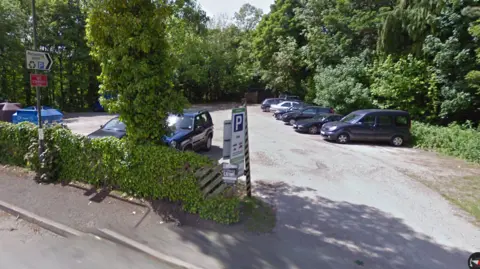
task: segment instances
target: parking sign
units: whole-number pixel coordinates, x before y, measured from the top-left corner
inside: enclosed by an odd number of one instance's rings
[[[245,118],[246,113],[245,112],[245,108],[236,108],[232,110],[232,130],[230,156],[230,163],[233,164],[238,165],[238,170],[240,174],[243,174],[244,169],[244,165],[245,133],[245,127],[246,123]]]

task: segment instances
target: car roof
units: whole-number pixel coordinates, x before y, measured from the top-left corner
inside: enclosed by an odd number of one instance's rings
[[[372,113],[376,113],[393,114],[397,114],[408,115],[410,114],[406,111],[401,110],[383,109],[365,109],[361,110],[358,110],[351,113],[353,113],[363,115]]]
[[[203,109],[186,109],[183,111],[183,115],[188,116],[195,116],[204,112],[208,112],[207,110]]]

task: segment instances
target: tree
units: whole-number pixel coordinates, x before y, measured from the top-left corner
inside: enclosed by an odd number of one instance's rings
[[[119,113],[121,118],[127,126],[127,136],[134,142],[142,142],[149,141],[160,142],[166,133],[166,120],[169,112],[176,113],[181,113],[186,101],[182,93],[173,89],[172,80],[173,70],[169,55],[171,51],[167,37],[167,23],[172,11],[170,6],[162,1],[138,0],[128,1],[112,0],[110,1],[95,1],[90,8],[87,23],[87,36],[94,57],[101,63],[102,70],[101,77],[101,93],[116,96],[111,101],[101,100],[111,111]]]
[[[440,96],[436,78],[434,73],[429,72],[427,64],[423,61],[416,59],[413,55],[409,55],[396,61],[390,55],[384,62],[376,62],[373,71],[371,90],[372,96],[375,104],[381,108],[388,109],[400,109],[408,111],[415,119],[434,120],[438,115],[440,104],[439,100]]]
[[[235,12],[234,16],[235,22],[237,26],[238,27],[244,31],[250,31],[254,29],[256,27],[263,15],[263,11],[261,9],[257,8],[252,5],[248,3],[247,3],[242,6],[238,12]]]

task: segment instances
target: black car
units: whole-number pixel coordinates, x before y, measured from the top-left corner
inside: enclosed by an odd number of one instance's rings
[[[328,122],[338,121],[342,119],[344,115],[342,115],[327,113],[316,114],[313,118],[298,121],[294,124],[293,125],[293,129],[298,132],[305,133],[315,134],[319,133],[320,130],[323,125],[324,124]]]
[[[99,129],[88,135],[88,138],[94,138],[111,137],[122,138],[126,136],[126,127],[124,123],[120,121],[119,117],[114,117],[114,118],[110,120],[105,124],[100,126],[100,129]]]
[[[327,113],[334,113],[334,112],[332,108],[328,108],[316,106],[307,106],[301,109],[291,111],[287,113],[284,113],[281,118],[285,123],[292,125],[297,121],[299,120],[313,118],[315,115]]]
[[[394,146],[398,147],[409,141],[411,137],[410,129],[411,125],[411,119],[409,113],[405,111],[397,110],[370,109],[354,111],[346,116],[339,121],[326,123],[321,127],[321,135],[328,140],[334,140],[340,143],[344,144],[350,141],[388,141]]]
[[[278,98],[268,98],[264,100],[261,105],[261,108],[263,112],[269,112],[270,110],[270,106],[273,104],[277,104],[285,100]]]

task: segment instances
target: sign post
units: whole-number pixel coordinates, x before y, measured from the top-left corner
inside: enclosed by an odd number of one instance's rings
[[[251,198],[251,178],[250,165],[249,150],[249,146],[248,125],[247,104],[247,100],[245,97],[243,104],[244,111],[245,115],[244,142],[245,140],[244,147],[244,153],[245,159],[244,157],[245,165],[245,169],[244,173],[246,177],[246,186],[247,196]]]
[[[53,62],[49,54],[45,52],[37,52],[37,22],[35,4],[35,0],[32,0],[31,3],[32,10],[33,32],[33,51],[26,50],[26,67],[29,69],[33,69],[34,73],[38,70],[49,71],[51,67]],[[47,80],[47,76],[43,74],[35,74],[31,74],[30,78],[31,86],[36,88],[36,96],[37,102],[36,106],[38,121],[38,141],[39,159],[41,167],[43,169],[44,137],[44,133],[42,121],[41,110],[41,96],[40,87],[46,87],[48,84]]]

